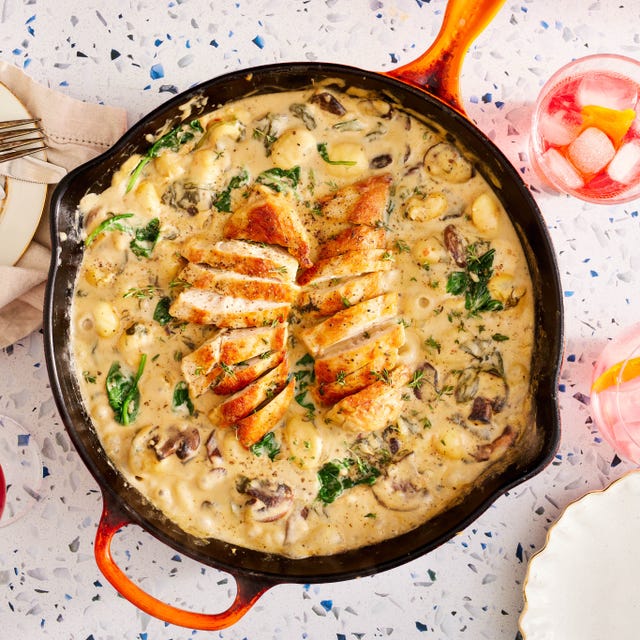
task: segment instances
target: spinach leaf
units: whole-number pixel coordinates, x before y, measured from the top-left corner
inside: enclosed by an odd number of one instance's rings
[[[188,384],[184,381],[179,381],[176,385],[174,389],[172,404],[172,409],[175,411],[184,406],[186,407],[190,415],[193,415],[195,410],[192,402],[189,396]]]
[[[313,383],[315,379],[314,366],[314,360],[312,356],[307,353],[295,363],[296,365],[307,366],[311,367],[308,369],[298,369],[293,374],[296,384],[296,389],[297,393],[294,396],[295,401],[301,406],[307,410],[307,416],[311,418],[314,416],[316,408],[312,401],[305,399],[309,385]]]
[[[268,432],[261,440],[250,447],[251,452],[258,457],[265,454],[273,461],[280,451],[280,447],[273,432]]]
[[[362,459],[346,458],[342,460],[334,460],[327,463],[319,470],[318,475],[320,487],[317,497],[325,504],[330,504],[346,490],[361,484],[373,485],[380,474],[380,470]]]
[[[134,233],[134,237],[130,243],[130,247],[133,253],[138,257],[144,257],[149,258],[159,237],[160,229],[160,222],[158,218],[153,218],[146,226],[136,229]]]
[[[287,170],[276,167],[265,171],[258,175],[256,182],[264,185],[277,192],[285,191],[289,189],[293,190],[298,186],[300,175],[300,167],[296,166]]]
[[[180,146],[195,137],[194,131],[201,133],[203,130],[199,120],[193,120],[188,125],[180,124],[156,140],[147,152],[138,163],[130,175],[126,190],[126,194],[132,189],[140,174],[146,165],[153,159],[158,156],[159,151],[165,147],[173,151],[177,151]],[[189,129],[184,128],[189,126]]]
[[[322,159],[327,163],[333,165],[338,165],[351,166],[356,165],[356,161],[350,160],[333,160],[329,158],[327,147],[327,143],[317,143],[317,149]]]
[[[113,230],[118,230],[127,233],[131,232],[130,226],[122,223],[122,220],[133,217],[133,213],[120,214],[112,215],[99,224],[87,237],[85,240],[85,245],[86,247],[90,246],[97,236],[106,231]]]
[[[493,263],[495,255],[495,249],[490,249],[480,255],[476,252],[479,246],[475,243],[467,247],[465,271],[459,271],[449,274],[445,291],[454,295],[465,295],[465,308],[471,316],[483,311],[493,311],[502,310],[505,306],[499,301],[492,298],[488,288],[488,283],[493,273]]]
[[[161,325],[164,326],[169,323],[174,319],[169,312],[169,310],[171,303],[171,298],[167,296],[160,298],[154,310],[153,319]]]
[[[145,353],[141,357],[137,372],[134,376],[128,376],[123,373],[118,362],[114,362],[110,368],[106,380],[106,390],[109,403],[114,412],[116,421],[125,426],[130,424],[136,417],[139,411],[140,399],[140,393],[138,387],[138,383],[143,373],[147,357]]]
[[[217,195],[213,202],[213,206],[219,211],[227,213],[231,211],[231,193],[233,189],[240,188],[248,182],[248,172],[244,169],[237,175],[232,178],[225,189]]]

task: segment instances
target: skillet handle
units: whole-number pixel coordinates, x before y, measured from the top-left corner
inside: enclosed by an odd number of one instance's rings
[[[108,496],[104,495],[104,505],[96,536],[94,550],[96,561],[99,569],[116,590],[136,607],[152,616],[171,624],[197,630],[219,630],[230,626],[238,621],[274,583],[269,583],[238,576],[234,576],[237,584],[237,594],[234,601],[226,611],[214,614],[199,613],[177,608],[159,600],[144,591],[130,580],[115,563],[111,555],[111,541],[119,529],[132,523],[116,509],[109,508]]]
[[[383,74],[429,91],[466,117],[459,92],[459,81],[463,60],[471,44],[493,18],[503,4],[505,0],[449,0],[446,9],[441,28],[430,48],[416,60]]]

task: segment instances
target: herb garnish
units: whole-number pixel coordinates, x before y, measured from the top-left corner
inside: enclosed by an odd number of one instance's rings
[[[139,162],[131,173],[126,189],[126,194],[130,191],[144,168],[151,160],[157,157],[160,150],[166,148],[175,151],[183,144],[195,137],[194,131],[202,133],[203,131],[201,124],[198,120],[193,120],[188,125],[180,124],[156,140]]]
[[[250,447],[251,452],[258,457],[265,454],[273,461],[280,451],[280,447],[273,432],[268,432],[261,440]]]
[[[322,159],[327,163],[332,165],[336,165],[353,166],[357,164],[355,160],[333,160],[329,158],[327,147],[327,143],[317,143],[317,149]]]
[[[501,302],[492,298],[487,286],[493,272],[493,262],[495,254],[495,249],[490,249],[481,255],[477,254],[478,245],[475,243],[468,246],[466,252],[466,262],[465,271],[457,271],[450,274],[447,281],[446,291],[454,295],[465,295],[465,308],[471,316],[484,311],[496,311],[504,308]]]
[[[142,354],[138,368],[135,376],[128,376],[122,373],[119,362],[114,362],[110,368],[106,380],[106,390],[109,403],[114,412],[115,418],[117,422],[125,426],[130,424],[136,417],[139,411],[140,399],[140,393],[138,387],[138,383],[143,373],[147,358],[146,354]]]

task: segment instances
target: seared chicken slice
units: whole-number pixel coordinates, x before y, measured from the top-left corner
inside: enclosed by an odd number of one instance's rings
[[[365,331],[371,330],[374,326],[382,323],[396,316],[398,311],[398,292],[391,292],[362,302],[344,309],[336,313],[317,325],[301,330],[299,335],[308,350],[315,358],[321,355],[330,347],[342,341],[353,337]]]
[[[170,307],[169,312],[172,316],[180,320],[204,325],[209,324],[229,328],[256,327],[285,321],[290,311],[290,304],[279,302],[260,300],[254,300],[221,295],[211,291],[200,289],[190,288],[182,291],[173,302]]]
[[[280,364],[225,400],[208,415],[210,419],[216,426],[226,427],[234,424],[251,413],[268,400],[274,397],[284,388],[288,381],[289,369],[288,358],[285,357]]]
[[[284,416],[294,396],[295,388],[295,380],[291,379],[287,385],[274,397],[266,404],[253,413],[238,421],[237,426],[237,437],[239,441],[244,447],[248,448],[262,439],[264,435],[276,427]]]
[[[347,228],[325,242],[321,246],[319,254],[319,259],[335,256],[350,251],[369,249],[384,249],[386,241],[386,231],[383,227],[376,228],[365,225],[355,225]]]
[[[266,352],[258,356],[253,357],[247,360],[231,366],[221,362],[220,365],[215,367],[209,375],[216,373],[216,378],[212,384],[214,393],[218,395],[227,395],[235,393],[254,381],[267,371],[278,365],[286,356],[286,350]]]
[[[179,273],[179,280],[186,282],[199,289],[206,289],[219,294],[254,300],[258,299],[263,300],[292,303],[296,298],[299,292],[299,287],[292,283],[283,282],[276,279],[253,277],[231,271],[215,269],[203,264],[190,263]]]
[[[398,363],[398,350],[380,354],[366,365],[349,374],[339,373],[331,382],[314,385],[311,390],[315,400],[320,404],[331,405],[346,397],[355,393],[379,380],[382,371],[391,371]]]
[[[206,391],[223,373],[222,364],[227,366],[243,362],[255,356],[260,356],[284,349],[287,337],[287,324],[279,323],[278,325],[232,330],[221,330],[214,337],[207,340],[194,351],[182,358],[181,367],[184,378],[188,385],[192,396],[197,397]]]
[[[215,336],[207,340],[195,350],[181,359],[181,368],[183,376],[189,387],[190,394],[194,397],[198,397],[208,389],[212,381],[207,374],[220,362],[220,354],[223,338],[227,331],[223,329],[217,332]]]
[[[321,201],[322,213],[327,218],[355,224],[363,224],[373,226],[384,221],[388,203],[392,179],[391,174],[382,174],[373,176],[342,188],[335,192]]]
[[[233,271],[255,277],[273,278],[286,282],[294,282],[299,264],[296,259],[280,248],[254,244],[240,240],[225,240],[213,243],[207,238],[203,236],[192,236],[186,240],[181,249],[181,255],[189,261],[196,263],[204,263],[217,269]]]
[[[316,381],[321,385],[334,382],[363,368],[370,370],[392,369],[394,365],[374,366],[375,362],[388,358],[397,357],[399,348],[405,343],[405,329],[403,324],[395,322],[386,323],[361,334],[352,339],[341,342],[328,349],[323,356],[315,360],[314,369]]]
[[[335,404],[327,413],[325,419],[335,425],[353,432],[372,432],[382,429],[395,422],[401,413],[403,387],[409,382],[411,375],[409,368],[402,365],[390,372],[385,370],[378,372],[378,380],[360,391],[344,398]]]
[[[323,316],[327,316],[345,308],[356,304],[364,300],[378,296],[393,289],[399,279],[399,271],[393,270],[385,272],[374,272],[358,276],[340,279],[336,281],[330,280],[316,286],[312,285],[304,289],[298,299],[296,305],[301,312]]]
[[[220,361],[230,365],[245,361],[254,356],[262,355],[267,352],[280,351],[285,348],[288,332],[288,323],[277,323],[273,325],[233,330],[226,333],[222,342],[220,350]]]
[[[338,255],[318,260],[312,267],[302,272],[298,279],[299,284],[304,285],[321,283],[336,278],[342,278],[367,273],[392,270],[395,265],[395,256],[393,251],[382,249],[368,249],[364,250],[350,251]]]
[[[223,235],[227,238],[231,238],[247,240],[285,247],[291,255],[295,257],[302,267],[311,267],[310,252],[310,245],[308,233],[299,216],[297,209],[297,202],[289,192],[277,193],[266,187],[258,186],[249,197],[247,201],[234,211],[223,229]]]

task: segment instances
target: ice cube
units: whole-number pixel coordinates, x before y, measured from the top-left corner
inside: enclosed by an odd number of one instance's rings
[[[640,172],[640,142],[633,141],[622,145],[608,166],[607,172],[611,179],[622,184],[629,184]]]
[[[568,147],[568,157],[574,167],[583,174],[595,174],[605,167],[615,155],[615,149],[609,137],[602,131],[594,127],[589,127],[582,132]]]
[[[580,106],[595,105],[617,110],[623,110],[635,107],[638,98],[636,85],[630,80],[621,76],[605,74],[586,75],[580,83],[577,93],[577,100]]]
[[[564,110],[553,113],[545,114],[541,115],[540,122],[540,132],[545,141],[549,144],[556,146],[565,146],[571,143],[578,134],[580,123],[576,115]]]
[[[584,184],[583,179],[568,160],[558,151],[553,148],[549,148],[546,152],[542,154],[541,158],[545,167],[545,173],[549,173],[556,177],[564,186],[570,189],[580,189]]]

